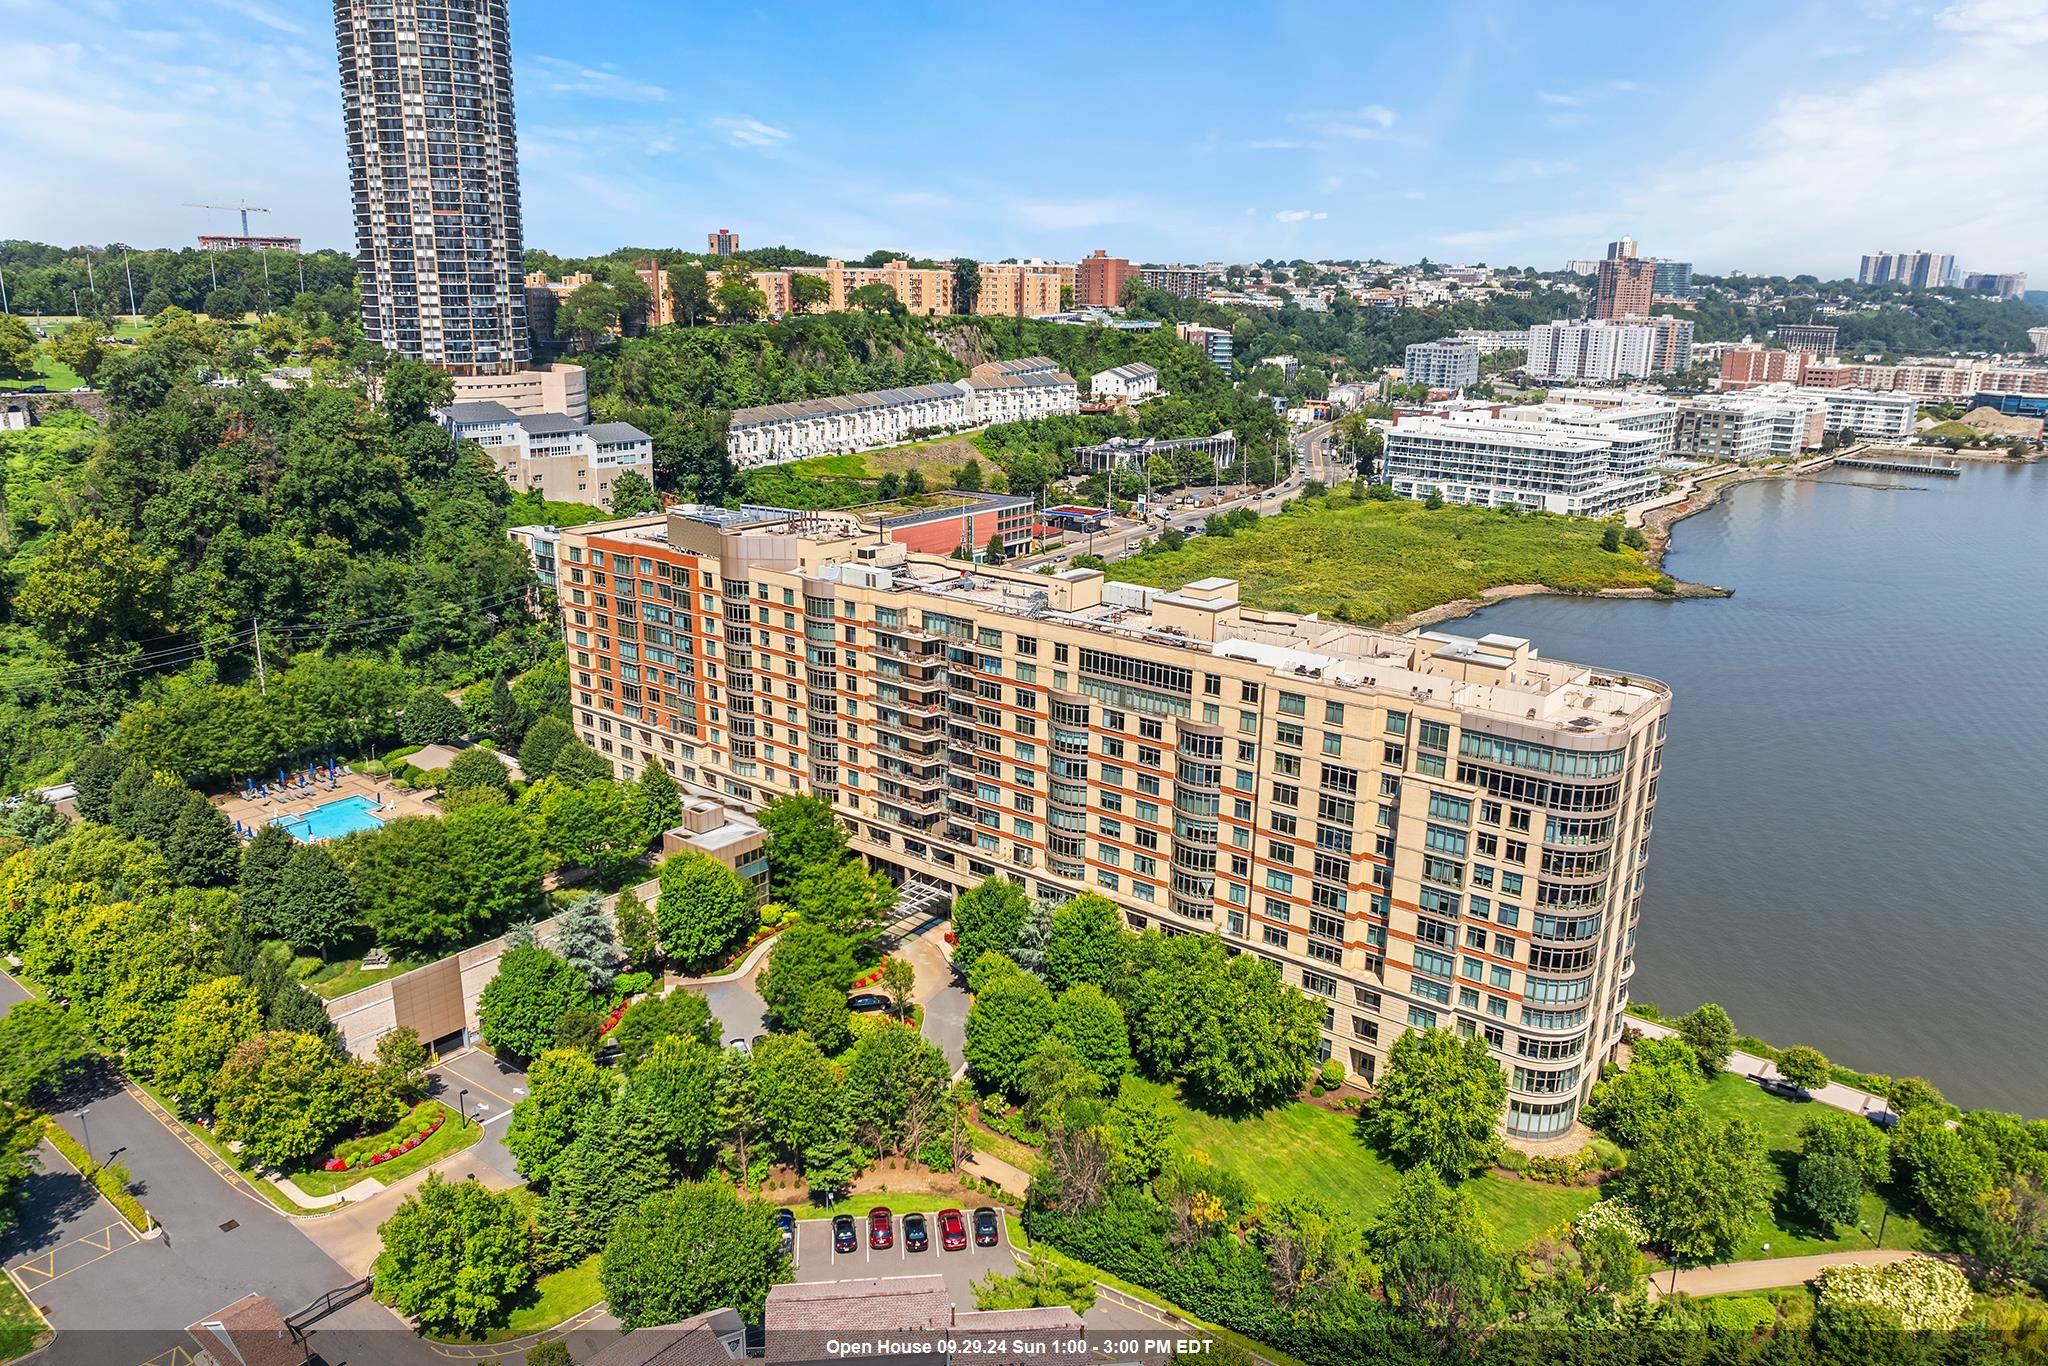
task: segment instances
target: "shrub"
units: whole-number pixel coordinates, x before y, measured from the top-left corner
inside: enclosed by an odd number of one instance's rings
[[[1611,1231],[1620,1233],[1639,1246],[1648,1241],[1648,1234],[1636,1210],[1625,1198],[1612,1197],[1601,1200],[1581,1211],[1573,1225],[1574,1238],[1583,1243],[1598,1234]]]
[[[1764,1295],[1727,1295],[1707,1298],[1693,1306],[1708,1328],[1739,1336],[1751,1336],[1775,1323],[1777,1316],[1776,1306]]]
[[[1333,1088],[1343,1084],[1346,1074],[1344,1063],[1333,1057],[1324,1061],[1320,1071],[1321,1080],[1325,1088]]]
[[[1960,1322],[1971,1303],[1969,1284],[1963,1273],[1944,1262],[1923,1256],[1881,1267],[1839,1266],[1824,1270],[1819,1279],[1819,1310],[1823,1315],[1848,1310],[1872,1311],[1910,1331],[1948,1329]]]

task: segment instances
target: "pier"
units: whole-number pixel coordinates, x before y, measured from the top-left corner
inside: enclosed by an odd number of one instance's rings
[[[1953,478],[1960,477],[1960,466],[1954,463],[1940,464],[1893,460],[1863,456],[1836,458],[1833,464],[1839,467],[1864,469],[1905,474],[1928,475]]]

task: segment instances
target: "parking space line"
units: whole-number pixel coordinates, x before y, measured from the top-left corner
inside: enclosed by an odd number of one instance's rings
[[[46,1252],[25,1260],[8,1269],[23,1290],[38,1291],[54,1281],[114,1255],[142,1240],[131,1227],[123,1220],[79,1237]],[[67,1248],[92,1248],[96,1254],[58,1270],[58,1255]]]

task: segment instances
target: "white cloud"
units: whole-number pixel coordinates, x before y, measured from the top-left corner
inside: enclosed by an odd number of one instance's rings
[[[2048,4],[2040,0],[1959,0],[1934,14],[1934,22],[1938,28],[2001,42],[2031,45],[2048,42]]]
[[[1410,189],[1403,192],[1401,197],[1408,200],[1415,201],[1420,201],[1425,199],[1426,195],[1424,191],[1417,189]]]
[[[551,93],[587,95],[599,98],[642,103],[662,102],[668,100],[668,91],[661,86],[635,80],[614,70],[592,67],[555,57],[542,55],[531,59],[539,71],[537,84]]]
[[[1324,177],[1320,183],[1321,190],[1325,193],[1331,193],[1341,189],[1345,179],[1341,175],[1331,174]]]
[[[1327,212],[1302,209],[1291,209],[1276,212],[1273,216],[1275,221],[1285,224],[1290,224],[1308,221],[1322,221],[1328,218]]]
[[[215,5],[238,16],[277,31],[296,35],[307,36],[312,32],[308,27],[289,15],[283,14],[258,0],[211,0]]]
[[[1095,227],[1122,221],[1128,208],[1120,201],[1108,199],[1083,199],[1064,201],[1024,201],[1012,205],[1013,212],[1028,226],[1048,231],[1056,231]]]
[[[1289,138],[1261,138],[1248,140],[1244,145],[1251,150],[1306,150],[1314,148],[1317,144],[1309,140]]]
[[[1504,164],[1496,171],[1494,179],[1503,183],[1575,174],[1579,169],[1576,163],[1566,160],[1521,159]]]
[[[761,150],[771,150],[781,147],[791,139],[791,133],[750,116],[720,116],[709,119],[710,125],[724,134],[733,145]]]
[[[1352,109],[1313,112],[1290,115],[1290,121],[1314,134],[1320,139],[1350,141],[1393,141],[1399,136],[1392,131],[1398,117],[1393,110],[1385,106],[1375,104]]]
[[[1580,95],[1558,92],[1538,91],[1536,97],[1539,102],[1548,105],[1562,107],[1575,107],[1584,104],[1584,98]]]

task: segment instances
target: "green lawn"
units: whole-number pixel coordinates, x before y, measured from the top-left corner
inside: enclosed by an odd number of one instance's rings
[[[0,1361],[10,1361],[29,1353],[47,1339],[49,1330],[10,1276],[0,1275]]]
[[[450,1108],[437,1101],[427,1101],[420,1108],[440,1112],[445,1118],[441,1128],[411,1152],[385,1163],[343,1172],[330,1172],[319,1168],[291,1174],[291,1180],[307,1195],[317,1197],[344,1190],[370,1176],[388,1186],[448,1156],[474,1145],[482,1135],[477,1124],[462,1122]]]
[[[423,964],[412,960],[395,959],[385,968],[364,969],[359,958],[324,962],[314,957],[299,957],[294,964],[294,970],[307,988],[325,1000],[331,1000],[413,969]]]
[[[1817,1103],[1786,1100],[1769,1094],[1740,1077],[1723,1072],[1702,1093],[1700,1101],[1709,1114],[1719,1118],[1744,1117],[1761,1128],[1771,1157],[1774,1200],[1771,1218],[1757,1227],[1743,1243],[1733,1260],[1756,1260],[1872,1247],[1875,1240],[1852,1226],[1826,1238],[1787,1206],[1784,1192],[1797,1157],[1800,1128],[1821,1108]],[[1909,1212],[1894,1207],[1884,1231],[1884,1245],[1889,1248],[1927,1247],[1925,1231]],[[1864,1195],[1863,1222],[1875,1234],[1886,1202],[1877,1194]]]
[[[1290,1103],[1248,1119],[1217,1118],[1181,1105],[1178,1117],[1178,1133],[1191,1154],[1199,1154],[1240,1179],[1261,1199],[1315,1198],[1365,1216],[1389,1199],[1400,1174],[1357,1135],[1353,1117],[1301,1103]],[[1546,1229],[1566,1221],[1597,1198],[1597,1191],[1488,1175],[1465,1182],[1489,1225],[1512,1245],[1524,1244]]]
[[[1602,551],[1602,522],[1534,514],[1511,516],[1496,511],[1450,505],[1432,510],[1415,501],[1362,502],[1336,493],[1322,499],[1299,503],[1229,537],[1196,537],[1178,551],[1145,554],[1111,565],[1110,578],[1172,588],[1210,575],[1239,579],[1245,604],[1260,609],[1323,613],[1364,624],[1382,623],[1437,604],[1475,596],[1488,587],[1532,582],[1574,592],[1655,585],[1661,575],[1645,563],[1643,551]]]
[[[931,489],[948,488],[955,470],[970,459],[979,461],[985,476],[1000,476],[994,462],[982,454],[970,438],[962,436],[942,436],[875,451],[814,458],[790,463],[784,468],[808,477],[874,479],[889,473],[904,475],[917,470]]]
[[[578,1264],[541,1276],[529,1292],[514,1305],[504,1324],[484,1335],[473,1337],[427,1335],[433,1340],[454,1344],[491,1344],[509,1341],[549,1329],[601,1302],[604,1297],[599,1280],[601,1258],[595,1253]]]

